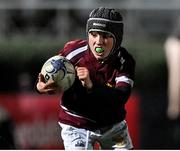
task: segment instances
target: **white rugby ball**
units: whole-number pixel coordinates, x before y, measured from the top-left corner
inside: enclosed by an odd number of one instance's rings
[[[56,81],[55,82],[60,89],[64,91],[68,90],[73,84],[75,79],[75,70],[73,64],[67,59],[63,56],[57,55],[50,58],[46,61],[42,67],[41,72],[44,75],[45,81],[46,82],[50,80]]]

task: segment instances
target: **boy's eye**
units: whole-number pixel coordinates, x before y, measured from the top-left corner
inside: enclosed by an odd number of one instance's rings
[[[98,33],[96,32],[91,32],[92,37],[93,36],[97,36]]]
[[[107,33],[103,33],[103,37],[106,38],[112,38],[113,36],[111,34]]]
[[[96,35],[100,35],[105,39],[109,38],[113,38],[113,36],[112,35],[108,33],[99,32],[93,31],[95,32],[91,32],[91,35],[94,37],[98,36]]]

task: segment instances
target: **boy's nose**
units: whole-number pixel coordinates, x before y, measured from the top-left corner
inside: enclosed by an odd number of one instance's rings
[[[97,38],[97,42],[98,44],[102,44],[103,42],[103,37],[100,35],[98,35]]]

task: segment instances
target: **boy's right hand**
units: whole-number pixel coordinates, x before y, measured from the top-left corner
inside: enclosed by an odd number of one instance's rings
[[[45,82],[45,79],[42,73],[39,73],[38,79],[38,83],[37,81],[36,87],[39,92],[39,93],[46,94],[54,94],[58,92],[59,92],[57,86],[54,81],[50,80],[47,82]]]

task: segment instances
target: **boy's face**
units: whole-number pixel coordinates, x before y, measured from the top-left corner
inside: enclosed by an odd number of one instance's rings
[[[114,40],[112,35],[107,33],[102,32],[92,31],[93,32],[89,32],[88,37],[88,41],[90,49],[97,60],[100,60],[106,58],[110,53],[112,49],[114,44]]]

